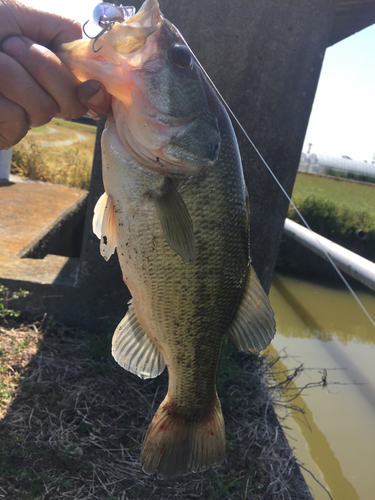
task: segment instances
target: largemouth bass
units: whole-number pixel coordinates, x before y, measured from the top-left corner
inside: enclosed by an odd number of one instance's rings
[[[113,356],[122,367],[143,378],[157,377],[167,365],[169,377],[168,393],[153,418],[144,441],[141,460],[144,471],[150,473],[157,471],[159,477],[170,478],[190,470],[197,471],[221,464],[225,455],[225,437],[223,416],[215,385],[216,373],[223,338],[226,334],[238,350],[246,352],[264,349],[273,338],[275,327],[272,309],[250,263],[249,242],[249,204],[237,142],[228,115],[176,28],[162,16],[157,0],[147,0],[137,14],[107,29],[94,41],[82,40],[63,45],[58,54],[80,80],[95,79],[101,81],[112,96],[112,112],[107,121],[102,137],[103,176],[105,192],[96,205],[93,223],[94,231],[100,238],[100,252],[108,260],[116,248],[125,283],[133,295],[127,313],[115,331],[112,348]]]

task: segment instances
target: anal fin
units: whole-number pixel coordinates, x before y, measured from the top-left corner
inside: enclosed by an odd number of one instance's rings
[[[134,310],[134,307],[130,301],[128,312],[117,327],[112,340],[112,354],[115,360],[125,369],[137,375],[143,379],[156,377],[164,370],[165,366],[164,357],[147,334],[140,323]]]
[[[240,305],[237,311],[237,313],[230,326],[227,335],[231,341],[238,350],[243,352],[256,351],[265,349],[272,340],[275,334],[276,328],[273,311],[270,304],[269,300],[260,283],[254,269],[250,265],[249,275]]]

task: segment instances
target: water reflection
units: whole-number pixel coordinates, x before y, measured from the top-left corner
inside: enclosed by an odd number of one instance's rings
[[[302,396],[297,396],[294,400],[293,393],[298,394],[301,388],[292,381],[289,391],[289,398],[293,399],[293,403],[303,409],[304,413],[304,419],[297,413],[293,414],[302,435],[308,444],[309,454],[311,458],[318,466],[318,471],[312,471],[311,464],[307,464],[307,468],[312,472],[320,475],[320,482],[325,483],[332,495],[333,499],[341,499],[359,500],[359,496],[351,483],[343,474],[339,461],[336,457],[325,434],[320,430],[313,417],[313,413]],[[278,367],[284,374],[288,368],[279,360]],[[275,356],[277,352],[271,348],[270,353]],[[324,495],[324,490],[320,490],[319,493]],[[314,495],[316,500],[318,497]]]
[[[317,338],[323,341],[329,341],[337,337],[344,345],[349,341],[355,341],[375,345],[375,330],[348,291],[310,283],[290,277],[274,274],[270,296],[271,302],[285,303],[285,308],[278,308],[277,321],[278,330],[288,337]],[[375,293],[370,292],[356,292],[360,299],[373,318],[375,318]],[[291,316],[293,321],[293,326],[291,327]]]
[[[323,369],[327,369],[329,385],[325,389],[317,388],[304,392],[298,402],[299,407],[304,407],[309,426],[297,415],[294,423],[286,423],[294,430],[290,431],[291,445],[296,438],[298,443],[297,455],[330,490],[334,499],[348,500],[373,498],[375,486],[373,475],[375,460],[375,330],[348,291],[308,283],[291,277],[275,275],[270,293],[270,299],[276,315],[277,333],[272,347],[280,353],[285,349],[289,357],[279,366],[280,370],[294,369],[301,363],[307,369],[302,372],[298,381],[298,387],[321,379]],[[358,294],[371,316],[375,318],[375,293],[358,292]],[[322,488],[314,486],[314,499],[319,500],[327,499],[328,495]],[[309,484],[314,484],[306,474]]]

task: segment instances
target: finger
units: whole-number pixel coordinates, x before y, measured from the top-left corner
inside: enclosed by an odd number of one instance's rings
[[[43,46],[34,43],[25,37],[9,37],[1,44],[1,49],[17,63],[18,63],[29,76],[29,78],[23,77],[28,84],[31,78],[35,81],[35,92],[37,99],[34,103],[29,103],[25,109],[32,118],[33,123],[41,123],[37,111],[42,104],[40,101],[43,94],[49,94],[47,109],[49,113],[53,110],[54,114],[50,114],[49,119],[56,115],[63,118],[77,118],[83,115],[87,111],[86,107],[82,105],[76,96],[76,88],[78,81],[64,64],[59,59],[56,55]],[[10,89],[4,91],[1,87],[1,92],[8,98],[17,102],[16,98],[17,94]],[[52,110],[52,100],[57,104],[57,109]],[[27,104],[19,102],[20,105]],[[38,117],[36,122],[34,116]]]
[[[4,54],[0,53],[0,70],[1,74],[0,85],[0,93],[8,99],[24,109],[28,118],[30,125],[35,126],[41,125],[48,122],[58,111],[58,105],[33,79],[22,66],[15,61]]]
[[[29,128],[27,116],[21,107],[5,98],[4,96],[0,95],[0,149],[6,149],[18,143],[27,133]]]
[[[24,35],[38,43],[46,46],[69,42],[82,37],[82,31],[79,23],[71,19],[67,19],[57,15],[38,11],[30,7],[10,1],[11,2],[0,2],[0,18],[2,23],[1,38],[2,40],[11,35]]]
[[[77,96],[80,101],[82,105],[89,109],[89,114],[95,119],[99,119],[107,115],[110,109],[111,103],[111,97],[106,91],[103,85],[99,82],[95,80],[88,80],[78,86],[77,91]]]

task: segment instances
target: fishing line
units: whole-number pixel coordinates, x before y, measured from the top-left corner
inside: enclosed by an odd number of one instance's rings
[[[241,130],[245,137],[253,148],[261,161],[273,178],[282,192],[294,209],[307,229],[308,229],[323,252],[329,262],[333,267],[338,275],[360,307],[374,328],[375,328],[375,321],[365,307],[342,273],[317,237],[305,219],[276,176],[269,166],[264,158],[254,143],[251,139],[242,125],[208,74],[186,41],[177,28],[175,28],[179,35],[190,51],[196,62],[221,101]]]

